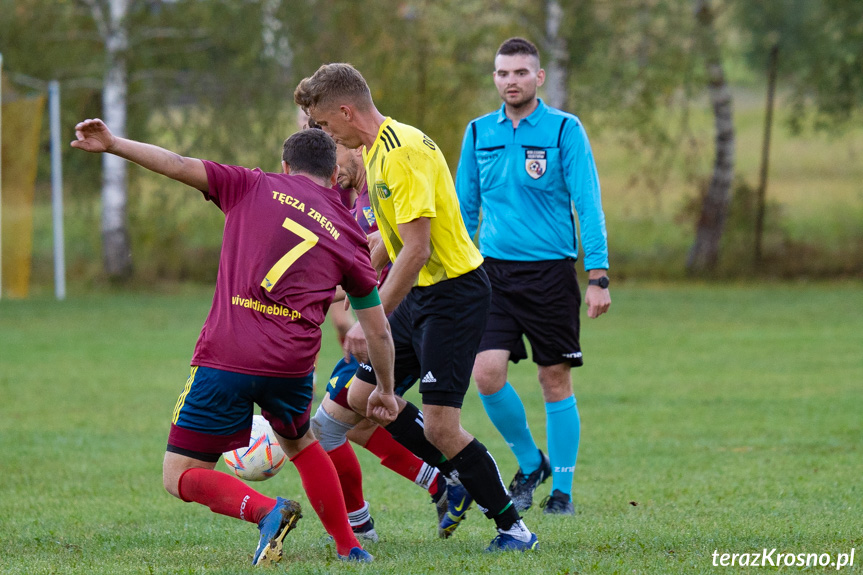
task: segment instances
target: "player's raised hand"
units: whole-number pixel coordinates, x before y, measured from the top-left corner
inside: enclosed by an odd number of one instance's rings
[[[94,153],[100,153],[109,151],[114,144],[116,139],[101,119],[88,119],[77,124],[75,127],[76,140],[71,142],[71,146],[86,151]]]

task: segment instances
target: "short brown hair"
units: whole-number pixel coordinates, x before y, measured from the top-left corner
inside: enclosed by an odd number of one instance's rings
[[[370,90],[364,78],[350,63],[332,63],[322,65],[311,77],[304,78],[298,85],[294,93],[294,102],[307,112],[311,109],[335,101],[347,101],[357,106],[361,110],[366,110],[373,104]]]
[[[306,129],[298,132],[286,139],[283,145],[283,152],[282,159],[289,165],[291,172],[301,172],[324,178],[329,178],[335,170],[336,162],[336,146],[334,140],[321,129]]]
[[[535,44],[524,38],[520,37],[514,37],[508,39],[502,43],[497,52],[496,55],[502,55],[507,56],[520,54],[533,56],[540,60],[539,52]]]

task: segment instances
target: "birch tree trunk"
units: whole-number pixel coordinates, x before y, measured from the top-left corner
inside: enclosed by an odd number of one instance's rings
[[[709,0],[696,0],[695,7],[698,43],[706,59],[709,96],[713,110],[716,133],[714,169],[702,205],[696,228],[696,238],[688,256],[686,266],[688,273],[712,272],[718,263],[721,240],[727,217],[734,171],[735,136],[733,122],[733,98],[725,77],[714,22],[714,16]]]
[[[89,7],[105,46],[105,71],[102,96],[102,118],[116,136],[126,138],[127,94],[127,76],[126,53],[129,44],[126,18],[132,0],[85,0],[85,4]],[[102,207],[101,228],[104,269],[110,280],[123,280],[129,277],[132,265],[127,216],[127,161],[111,154],[102,154]]]
[[[282,0],[263,0],[261,16],[261,31],[263,47],[263,56],[274,60],[279,66],[286,78],[291,76],[294,56],[284,25],[279,19],[278,15],[282,5]]]
[[[559,36],[559,27],[564,13],[558,0],[547,0],[546,5],[546,45],[549,58],[546,68],[546,88],[547,104],[558,109],[565,109],[566,105],[567,84],[568,76],[566,63],[567,55],[565,40]]]

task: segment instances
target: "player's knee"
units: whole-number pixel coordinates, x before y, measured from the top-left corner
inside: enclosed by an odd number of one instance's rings
[[[496,382],[498,378],[486,371],[474,369],[473,376],[476,383],[478,392],[483,395],[490,395],[494,393],[499,389]]]
[[[544,369],[540,369],[538,375],[545,402],[554,402],[562,400],[574,394],[571,377],[568,364],[559,366],[554,366]]]
[[[339,421],[325,411],[321,404],[310,422],[310,426],[313,433],[325,451],[331,451],[342,445],[347,439],[347,434],[354,426],[350,424]]]
[[[486,382],[489,378],[488,370],[481,365],[475,364],[472,372],[472,376],[478,385]]]
[[[486,395],[490,395],[500,390],[506,384],[507,373],[506,369],[500,369],[484,363],[477,362],[474,366],[472,374],[477,386],[479,393]]]
[[[444,426],[438,425],[434,422],[424,421],[424,434],[426,439],[433,445],[440,449],[449,442],[453,430],[448,429]]]

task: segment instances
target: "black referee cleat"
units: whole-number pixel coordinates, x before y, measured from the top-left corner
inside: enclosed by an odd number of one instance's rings
[[[549,459],[540,449],[539,451],[541,458],[540,468],[525,476],[520,467],[509,486],[510,496],[517,511],[522,512],[530,508],[533,503],[533,494],[538,486],[551,476],[552,471]]]
[[[575,513],[573,504],[569,495],[564,493],[559,490],[555,489],[551,495],[543,499],[540,505],[544,508],[543,512],[546,514],[569,515],[574,515]]]

